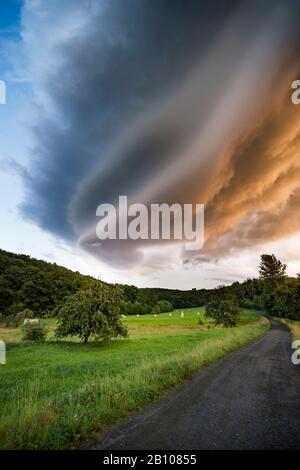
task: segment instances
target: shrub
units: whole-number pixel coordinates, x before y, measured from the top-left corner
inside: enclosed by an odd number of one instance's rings
[[[25,308],[25,309],[19,312],[18,313],[15,318],[17,323],[20,324],[22,324],[26,318],[31,319],[35,318],[34,317],[34,315],[33,311],[28,308]]]
[[[23,314],[25,320],[25,318],[31,319],[35,318],[35,314],[34,313],[31,309],[27,308],[26,308],[21,312],[19,312]]]
[[[152,309],[151,313],[154,314],[160,314],[161,312],[159,305],[155,305]]]
[[[214,318],[217,324],[223,324],[224,327],[234,327],[238,325],[240,314],[240,309],[236,301],[232,298],[215,298],[208,303],[205,308],[205,314],[210,317]]]
[[[159,300],[156,305],[158,305],[161,313],[170,312],[174,310],[172,303],[168,301],[164,300]]]
[[[23,326],[23,340],[41,342],[45,341],[47,333],[46,329],[42,324],[38,323],[39,324],[27,324]]]

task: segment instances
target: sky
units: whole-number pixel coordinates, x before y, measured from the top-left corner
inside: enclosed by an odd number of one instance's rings
[[[296,0],[189,0],[23,0],[8,0],[0,2],[0,80],[5,80],[7,96],[6,105],[0,105],[0,248],[53,262],[109,282],[131,283],[139,286],[181,288],[208,288],[257,276],[260,253],[274,253],[287,265],[290,276],[300,272],[300,158],[300,108],[291,103],[291,82],[300,78],[299,54],[300,38],[300,3]],[[130,203],[205,204],[205,243],[200,251],[185,251],[182,243],[168,243],[139,240],[127,242],[117,240],[99,244],[96,234],[96,207],[103,203],[116,204],[119,195],[127,195]]]

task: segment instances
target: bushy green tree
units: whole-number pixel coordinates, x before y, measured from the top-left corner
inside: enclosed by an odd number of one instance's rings
[[[154,314],[159,314],[161,313],[159,305],[155,305],[152,309],[151,313]]]
[[[120,316],[120,308],[122,297],[122,290],[117,287],[111,287],[106,285],[102,285],[92,289],[81,290],[74,294],[66,298],[65,302],[58,312],[58,325],[56,332],[56,337],[73,336],[78,336],[86,343],[91,336],[99,338],[106,339],[119,336],[127,336],[127,328],[122,324]]]
[[[237,303],[233,298],[217,296],[207,304],[205,308],[205,316],[211,317],[215,320],[216,324],[223,324],[224,327],[235,327],[239,323],[240,317],[240,309]]]
[[[274,293],[274,300],[272,309],[271,313],[276,316],[287,318],[295,320],[300,320],[300,279],[294,279],[290,278],[285,280],[286,281],[277,286]]]

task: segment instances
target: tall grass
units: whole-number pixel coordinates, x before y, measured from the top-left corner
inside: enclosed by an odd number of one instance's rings
[[[283,323],[287,325],[292,335],[292,338],[295,340],[299,340],[300,338],[300,322],[296,320],[293,320],[280,318],[279,320]]]
[[[131,339],[97,343],[83,344],[71,342],[49,342],[45,344],[17,344],[8,346],[7,365],[0,368],[0,448],[5,449],[47,449],[70,448],[83,439],[99,436],[103,427],[152,401],[161,397],[165,390],[174,385],[200,368],[209,364],[253,340],[267,329],[267,325],[261,320],[257,321],[252,315],[245,315],[241,326],[230,329],[217,328],[203,329],[193,329],[174,334],[144,335],[142,326],[140,336],[136,335]]]

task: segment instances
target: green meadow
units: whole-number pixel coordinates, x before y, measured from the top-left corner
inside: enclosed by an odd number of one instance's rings
[[[0,328],[0,338],[7,343],[7,364],[0,367],[0,449],[56,449],[76,447],[90,439],[99,439],[104,428],[148,403],[161,397],[165,391],[201,368],[252,341],[267,330],[269,322],[256,316],[254,312],[243,310],[239,327],[231,328],[216,327],[212,320],[205,319],[203,308],[186,309],[174,311],[170,314],[131,316],[124,318],[124,323],[128,325],[129,335],[127,339],[82,343],[71,338],[58,341],[54,338],[55,320],[44,320],[49,330],[47,341],[42,344],[26,343],[21,341],[21,329]]]

